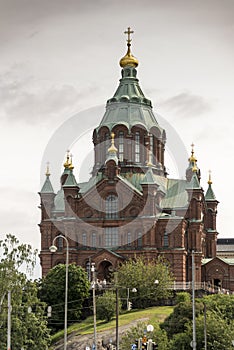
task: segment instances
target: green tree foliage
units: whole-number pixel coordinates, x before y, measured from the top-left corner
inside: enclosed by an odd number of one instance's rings
[[[167,262],[162,258],[160,258],[154,261],[147,261],[142,257],[138,258],[129,260],[124,264],[119,267],[116,276],[116,284],[127,289],[128,287],[130,291],[135,288],[137,292],[131,295],[131,300],[133,303],[133,307],[146,307],[154,305],[158,300],[163,299],[168,299],[171,295],[171,287],[173,282],[173,278],[171,274],[170,269]],[[125,292],[121,291],[126,294],[126,289]]]
[[[192,313],[192,302],[190,301],[188,302],[182,302],[176,305],[173,312],[168,316],[162,325],[161,324],[162,329],[165,329],[169,338],[170,338],[175,334],[179,333],[183,333],[185,332],[187,328],[187,324],[192,321],[193,316]],[[203,312],[203,306],[202,304],[197,302],[196,305],[196,314],[197,316]]]
[[[47,327],[47,321],[44,315],[46,305],[38,300],[37,293],[37,287],[35,282],[28,281],[26,275],[18,270],[23,267],[30,270],[34,267],[37,251],[32,249],[30,245],[24,244],[20,244],[18,240],[15,236],[8,234],[4,240],[0,241],[1,260],[0,265],[0,349],[6,349],[7,345],[7,299],[8,291],[11,291],[11,304],[12,308],[11,317],[11,337],[12,349],[16,349],[35,350],[37,349],[42,350],[47,349],[49,342],[49,331]]]
[[[157,343],[160,350],[168,350],[168,341],[167,336],[165,331],[161,329],[160,328],[158,324],[153,324],[154,328],[154,332],[146,332],[147,328],[147,323],[143,322],[138,322],[137,325],[130,328],[121,339],[121,349],[123,350],[127,350],[131,349],[131,344],[134,344],[138,339],[144,337],[142,336],[146,335],[147,339],[152,339],[152,341]]]
[[[96,305],[97,313],[97,318],[101,320],[106,320],[104,321],[108,322],[115,316],[116,312],[116,294],[112,291],[105,291],[103,294],[97,297]],[[119,308],[119,313],[121,310],[121,302],[119,298],[118,302]]]
[[[49,326],[53,329],[58,329],[64,327],[64,313],[65,287],[66,265],[60,264],[50,270],[46,276],[42,279],[39,293],[40,299],[47,303],[47,305],[52,307],[52,316],[50,320]],[[72,323],[80,320],[85,299],[89,296],[90,284],[88,280],[87,274],[85,270],[81,267],[74,264],[69,264],[68,269],[68,323]]]
[[[204,349],[204,324],[205,320],[204,313],[205,312],[204,305],[206,306],[207,350],[220,350],[222,349],[229,350],[233,349],[232,342],[234,338],[234,327],[233,314],[234,296],[224,295],[210,295],[200,299],[196,299],[196,335],[197,349]],[[174,312],[167,318],[161,326],[167,333],[169,339],[171,339],[169,349],[174,350],[180,349],[187,350],[191,349],[190,344],[193,337],[192,312],[192,303],[185,302],[181,302],[174,308]]]

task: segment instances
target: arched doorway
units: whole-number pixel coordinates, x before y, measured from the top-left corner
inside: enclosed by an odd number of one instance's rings
[[[112,263],[110,261],[104,260],[99,265],[98,269],[97,278],[101,281],[106,280],[106,282],[110,282],[112,278],[114,270]]]

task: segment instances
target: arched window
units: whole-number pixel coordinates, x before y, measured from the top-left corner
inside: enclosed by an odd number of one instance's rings
[[[154,142],[153,136],[154,135],[150,134],[149,143],[149,162],[153,164],[153,153],[154,155],[153,150],[153,140]]]
[[[106,158],[108,154],[108,150],[110,146],[109,139],[109,133],[106,132],[104,136],[105,151],[105,156]]]
[[[107,219],[113,219],[118,218],[118,197],[115,195],[111,194],[106,197],[105,204],[105,215]]]
[[[92,247],[96,247],[97,245],[97,239],[96,232],[92,232]]]
[[[130,246],[131,244],[131,232],[128,232],[127,235],[127,245]]]
[[[58,237],[57,241],[58,249],[58,250],[62,250],[63,248],[63,238],[62,237]]]
[[[139,232],[137,234],[137,247],[142,247],[142,234],[143,233]]]
[[[169,246],[168,233],[165,231],[163,239],[163,245],[164,247],[168,247]]]
[[[135,162],[139,163],[140,161],[140,132],[136,131],[138,132],[135,132]]]
[[[120,162],[123,162],[124,156],[124,135],[123,131],[120,131],[118,135],[119,143],[119,151],[118,149],[119,153],[118,151],[119,155],[119,158]]]
[[[82,245],[86,246],[87,244],[87,237],[86,232],[83,232],[82,235]]]

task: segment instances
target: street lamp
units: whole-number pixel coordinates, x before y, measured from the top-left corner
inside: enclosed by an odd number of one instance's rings
[[[96,305],[95,288],[96,283],[95,278],[95,263],[92,263],[91,265],[92,281],[92,285],[91,283],[93,294],[93,312],[94,330],[94,340],[93,349],[96,350],[97,348],[97,340],[96,323]]]
[[[55,241],[59,238],[61,238],[65,240],[66,244],[66,265],[65,263],[66,268],[65,285],[65,304],[64,323],[64,350],[68,349],[67,348],[67,315],[68,297],[68,273],[69,255],[69,245],[68,241],[66,237],[60,234],[53,239],[52,245],[49,249],[51,253],[55,253],[57,251],[57,247],[55,245]]]

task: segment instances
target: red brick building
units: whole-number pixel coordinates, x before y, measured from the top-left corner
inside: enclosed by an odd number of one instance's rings
[[[164,156],[166,140],[166,132],[158,123],[154,114],[151,102],[142,92],[137,77],[137,60],[130,51],[131,41],[128,36],[128,49],[126,54],[120,61],[122,76],[118,87],[112,98],[107,101],[105,114],[93,133],[93,139],[95,156],[92,176],[84,183],[77,183],[71,159],[68,153],[61,179],[61,189],[55,194],[47,172],[45,182],[40,192],[41,202],[41,249],[40,256],[43,276],[56,264],[65,261],[66,247],[62,238],[55,240],[59,250],[53,255],[49,250],[54,238],[60,234],[65,235],[69,242],[69,262],[74,262],[88,269],[91,261],[95,263],[97,276],[100,280],[109,278],[110,273],[124,260],[141,255],[150,260],[162,255],[167,259],[177,282],[191,281],[191,255],[194,250],[196,270],[196,280],[222,284],[224,279],[221,275],[214,280],[212,273],[207,272],[206,264],[215,263],[217,234],[216,226],[217,202],[213,191],[211,179],[208,183],[208,188],[205,195],[200,183],[201,176],[193,150],[188,160],[188,166],[184,173],[184,179],[169,179],[164,162]],[[229,281],[225,283],[225,288],[234,288]]]

